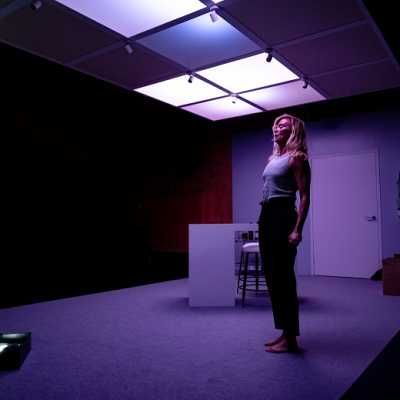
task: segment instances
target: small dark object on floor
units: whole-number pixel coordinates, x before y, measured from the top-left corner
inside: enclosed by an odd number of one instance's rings
[[[23,363],[31,348],[31,332],[26,332],[24,333],[0,333],[0,370],[10,370],[19,369]]]
[[[382,279],[383,274],[383,270],[382,268],[378,270],[371,276],[371,278],[369,279],[377,281],[381,281]]]

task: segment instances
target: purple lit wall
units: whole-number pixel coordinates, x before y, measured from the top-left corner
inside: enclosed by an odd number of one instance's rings
[[[367,113],[358,113],[307,123],[309,152],[311,158],[315,156],[335,154],[350,154],[368,150],[377,149],[379,154],[379,164],[382,219],[381,223],[382,241],[382,257],[389,257],[400,250],[400,221],[396,216],[396,181],[398,172],[400,168],[400,128],[398,115],[394,108]],[[250,130],[236,134],[233,139],[232,156],[232,171],[233,223],[257,222],[261,192],[261,175],[266,159],[271,152],[270,127],[263,129]],[[311,273],[310,250],[310,215],[303,230],[303,242],[299,249],[296,268],[298,273],[306,275]]]

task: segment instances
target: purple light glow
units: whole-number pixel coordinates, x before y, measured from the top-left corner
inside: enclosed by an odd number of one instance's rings
[[[274,58],[270,63],[265,62],[266,57],[265,52],[257,55],[245,58],[200,71],[198,71],[198,74],[234,93],[244,91],[288,81],[296,79],[299,77]]]
[[[194,77],[190,84],[188,75],[185,75],[179,77],[160,82],[137,89],[135,91],[157,99],[175,106],[178,106],[197,102],[226,95],[226,93],[219,89],[199,79]]]
[[[223,98],[209,101],[184,107],[181,108],[211,120],[217,120],[261,112],[262,111],[237,98],[232,98],[231,95]]]
[[[175,0],[171,1],[161,0],[148,0],[142,1],[132,0],[94,0],[55,0],[60,3],[127,37],[133,36],[145,31],[206,7],[204,4],[197,0]]]
[[[300,80],[279,85],[268,88],[257,90],[242,94],[240,96],[268,110],[270,110],[318,101],[325,100],[325,97],[320,94],[309,85],[306,89],[303,89],[303,81]]]

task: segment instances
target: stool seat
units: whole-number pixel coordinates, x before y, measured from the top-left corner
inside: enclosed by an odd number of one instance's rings
[[[248,253],[252,252],[251,253],[255,252],[259,253],[259,243],[257,242],[251,242],[244,244],[242,247],[242,251]]]
[[[242,245],[241,253],[241,257],[238,277],[237,292],[241,289],[242,291],[242,306],[244,306],[245,300],[246,291],[254,291],[257,293],[263,291],[267,291],[266,283],[264,274],[263,267],[261,263],[260,251],[258,242],[249,242]],[[249,262],[250,255],[254,260],[255,264],[255,270],[250,269]],[[255,289],[251,288],[255,286]]]

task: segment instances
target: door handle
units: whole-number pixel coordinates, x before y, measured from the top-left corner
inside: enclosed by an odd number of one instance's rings
[[[365,219],[368,221],[375,221],[377,220],[376,216],[365,216]]]

